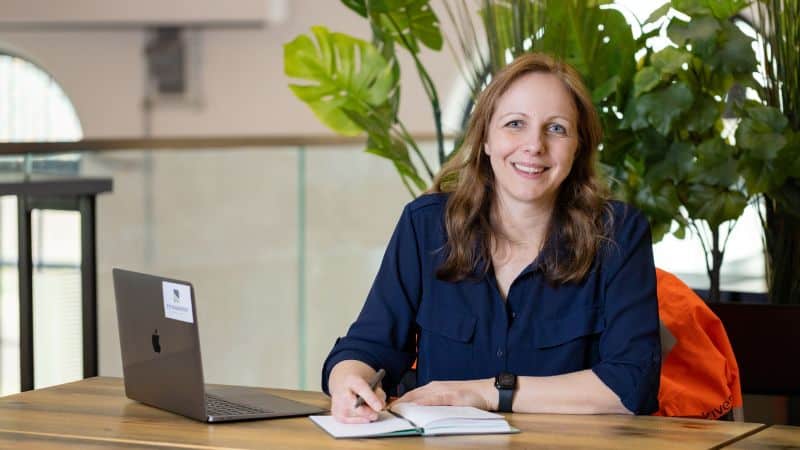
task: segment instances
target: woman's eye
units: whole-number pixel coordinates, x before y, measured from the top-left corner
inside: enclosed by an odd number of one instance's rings
[[[566,130],[567,131],[565,127],[559,124],[551,124],[548,129],[552,132],[560,134],[566,134]]]
[[[522,127],[523,124],[521,120],[513,120],[506,123],[506,127],[514,128],[518,128]]]

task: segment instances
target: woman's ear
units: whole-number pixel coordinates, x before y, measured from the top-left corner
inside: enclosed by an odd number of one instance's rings
[[[489,144],[485,142],[483,146],[484,148],[484,152],[486,155],[490,155],[490,150],[488,145]]]

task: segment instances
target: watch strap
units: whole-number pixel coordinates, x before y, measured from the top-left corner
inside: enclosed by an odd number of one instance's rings
[[[512,412],[512,408],[513,400],[514,389],[498,388],[499,396],[498,411],[503,412]]]

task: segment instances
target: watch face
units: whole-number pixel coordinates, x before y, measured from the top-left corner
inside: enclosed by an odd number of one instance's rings
[[[515,386],[516,378],[513,374],[507,373],[502,373],[497,376],[496,382],[497,388],[509,389],[513,389]]]

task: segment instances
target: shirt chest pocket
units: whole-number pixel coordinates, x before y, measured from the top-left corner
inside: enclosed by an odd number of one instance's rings
[[[477,320],[474,316],[461,312],[452,312],[443,310],[440,308],[421,308],[416,317],[416,321],[423,333],[434,335],[458,342],[467,343],[471,341],[473,337]]]
[[[533,333],[534,347],[542,349],[555,347],[593,335],[601,333],[605,328],[605,320],[599,308],[581,308],[570,312],[564,317],[557,319],[534,320]]]
[[[453,308],[449,308],[439,305],[432,307],[421,308],[416,317],[416,321],[420,329],[418,344],[418,364],[417,369],[422,371],[422,378],[428,380],[446,380],[474,378],[473,374],[476,366],[474,344],[477,320],[475,316]]]

